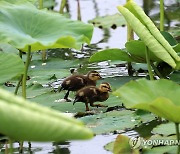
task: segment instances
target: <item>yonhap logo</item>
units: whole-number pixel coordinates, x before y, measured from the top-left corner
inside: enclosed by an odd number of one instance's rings
[[[135,149],[140,148],[142,140],[142,138],[140,137],[133,137],[135,138],[130,138],[129,143],[129,144],[131,147],[131,148]]]
[[[144,140],[143,138],[139,137],[132,137],[134,138],[130,138],[129,143],[129,144],[131,147],[131,148],[135,149],[144,147],[145,145],[145,147],[150,146],[160,146],[164,145],[165,146],[169,146],[180,145],[180,141],[175,139],[154,139]]]

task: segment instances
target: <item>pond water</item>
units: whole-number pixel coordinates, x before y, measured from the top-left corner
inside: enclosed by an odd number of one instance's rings
[[[104,147],[108,142],[114,141],[118,134],[110,134],[108,135],[96,135],[93,139],[86,141],[72,141],[61,143],[40,143],[32,142],[32,148],[28,151],[28,145],[25,141],[24,145],[25,149],[24,148],[24,153],[30,153],[45,154],[47,153],[78,154],[82,153],[87,154],[97,153],[102,154],[110,154],[111,152],[105,150]],[[117,13],[116,5],[122,5],[127,1],[123,0],[80,0],[81,12],[82,17],[82,21],[87,23],[90,20],[98,16],[111,15]],[[96,48],[104,49],[107,48],[124,48],[126,41],[126,27],[119,27],[115,29],[109,29],[109,36],[105,36],[105,31],[99,28],[94,28],[94,32],[91,44],[96,44]],[[99,71],[103,78],[119,76],[128,76],[127,69],[123,63],[121,67],[117,67],[113,63],[105,62],[100,62],[102,63],[86,65],[89,69],[95,69]],[[77,18],[77,0],[68,0],[70,12],[71,19],[76,20]],[[154,15],[158,13],[159,7],[158,9],[159,2],[158,0],[154,0],[150,9],[149,10],[149,15]],[[140,134],[138,129],[124,132],[123,134],[127,135],[131,138]],[[75,57],[80,58],[89,57],[86,53],[75,51]],[[140,6],[145,7],[146,0],[135,0]],[[177,2],[174,0],[170,0],[165,2],[165,6],[169,6]],[[151,132],[152,127],[153,127],[158,123],[156,122],[148,125],[150,131],[146,131],[147,134]],[[55,88],[61,83],[62,79],[57,80],[56,82],[51,85]],[[60,1],[57,0],[57,5],[53,10],[59,10]],[[171,27],[177,24],[177,20],[171,21]],[[15,149],[19,147],[19,143],[15,143],[14,145]],[[138,74],[143,76],[146,74]],[[100,41],[104,39],[106,41]],[[17,150],[15,153],[19,153]]]

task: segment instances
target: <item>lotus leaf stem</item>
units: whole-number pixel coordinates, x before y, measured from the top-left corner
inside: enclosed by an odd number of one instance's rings
[[[17,95],[19,88],[23,78],[23,75],[21,75],[19,79],[18,83],[15,90],[14,94]]]
[[[42,61],[45,62],[46,60],[47,55],[45,50],[42,50]]]
[[[81,15],[80,4],[79,0],[77,0],[77,7],[78,11],[77,9],[78,14],[77,18],[80,22],[81,20]]]
[[[61,0],[61,3],[59,13],[62,14],[65,12],[63,11],[67,2],[67,0]]]
[[[25,66],[25,68],[22,81],[22,94],[23,98],[27,99],[26,98],[26,83],[27,77],[28,67],[30,62],[31,56],[31,46],[28,46],[27,56]]]
[[[148,72],[150,77],[150,80],[154,80],[152,69],[150,64],[150,60],[148,48],[146,45],[145,52],[146,56],[146,60],[148,68]]]
[[[127,22],[127,41],[134,40],[134,34],[133,30],[129,24]],[[129,76],[133,75],[132,65],[131,62],[128,62],[128,74]],[[126,0],[127,3],[129,0]]]
[[[13,142],[10,138],[9,141],[10,148],[9,153],[12,154],[13,154]]]
[[[39,9],[43,9],[43,0],[39,0]]]
[[[156,67],[152,61],[151,64],[151,65],[155,72],[158,76],[160,78],[164,78],[157,68]]]
[[[160,0],[160,31],[164,31],[164,0]]]
[[[179,143],[180,142],[180,138],[179,127],[179,123],[175,123],[176,130],[176,134],[178,142]],[[178,144],[177,154],[180,154],[180,145]]]

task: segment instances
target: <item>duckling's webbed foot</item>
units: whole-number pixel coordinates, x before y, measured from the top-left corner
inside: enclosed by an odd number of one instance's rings
[[[66,102],[71,102],[71,100],[67,98],[66,100],[65,98]]]

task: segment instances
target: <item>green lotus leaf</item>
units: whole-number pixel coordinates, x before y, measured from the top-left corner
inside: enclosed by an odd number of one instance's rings
[[[171,80],[179,84],[180,84],[180,71],[176,71],[174,72],[169,76]]]
[[[180,43],[179,43],[173,47],[176,52],[179,53],[180,53]]]
[[[83,124],[79,121],[75,119],[68,117],[62,113],[56,111],[25,100],[22,98],[14,95],[4,90],[0,89],[0,119],[1,123],[0,128],[0,133],[4,134],[15,140],[30,141],[61,141],[73,139],[88,139],[93,137],[92,133],[89,129],[85,128]]]
[[[22,60],[18,55],[7,53],[0,52],[0,73],[1,71],[0,76],[0,83],[3,83],[9,80],[17,75],[23,74],[24,68],[24,64]]]
[[[118,60],[132,62],[145,63],[145,60],[141,57],[135,55],[131,55],[127,52],[123,50],[119,49],[105,49],[107,50],[103,50],[96,53],[91,56],[89,60],[91,62],[96,62],[100,61],[113,60],[111,61],[115,60]]]
[[[92,129],[94,133],[99,134],[101,134],[113,132],[116,130],[122,131],[123,130],[129,129],[133,129],[134,127],[139,125],[143,122],[147,122],[151,121],[155,119],[155,116],[151,114],[147,113],[148,114],[143,114],[139,115],[137,114],[133,111],[125,110],[121,110],[123,111],[112,111],[105,113],[101,113],[97,115],[88,116],[86,117],[80,118],[87,126],[88,127]]]
[[[104,149],[108,151],[113,152],[114,145],[114,141],[113,141],[109,143],[107,143],[104,147]]]
[[[114,143],[113,153],[116,154],[126,154],[124,153],[131,154],[129,153],[135,154],[139,154],[139,150],[137,149],[132,149],[129,143],[129,139],[130,141],[129,137],[119,134],[121,135],[118,135]]]
[[[113,95],[119,96],[122,98],[123,102],[127,107],[132,108],[136,108],[146,110],[154,113],[171,121],[180,123],[180,106],[179,102],[180,98],[180,86],[177,84],[171,81],[162,79],[162,80],[153,81],[149,81],[144,79],[141,79],[136,81],[132,81],[126,84],[113,93],[115,94]]]
[[[142,41],[136,40],[132,40],[134,41],[130,41],[125,44],[127,50],[131,55],[133,58],[134,56],[141,57],[138,59],[142,58],[140,59],[144,59],[145,64],[146,62],[146,60],[145,49],[146,51],[145,47],[145,43]],[[149,52],[149,56],[151,60],[151,61],[155,61],[157,62],[162,60],[158,58],[152,53],[154,52]]]
[[[172,57],[173,58],[177,61],[180,61],[180,58],[173,49],[168,41],[163,36],[157,28],[152,21],[145,13],[141,7],[136,4],[133,0],[130,0],[125,6],[128,10],[134,14],[136,18],[138,18],[148,30],[151,34],[166,50]]]
[[[15,4],[8,3],[4,1],[0,1],[1,12],[0,15],[0,42],[4,42],[9,43],[17,48],[22,50],[27,51],[28,46],[31,45],[31,51],[41,50],[49,48],[73,48],[80,49],[82,43],[90,43],[91,38],[92,36],[93,26],[77,21],[73,21],[62,16],[63,15],[46,10],[38,10],[35,6],[30,3],[21,3],[17,5]]]
[[[179,61],[180,59],[180,58],[170,45],[164,38],[152,22],[145,14],[142,9],[138,6],[132,1],[129,1],[125,7],[121,6],[118,6],[118,9],[125,18],[130,25],[136,33],[140,38],[153,53],[160,59],[164,61],[174,68],[176,67],[176,61]]]
[[[133,61],[128,53],[120,49],[105,49],[107,50],[103,50],[96,53],[91,56],[89,61],[92,62],[102,61],[109,60],[118,60],[127,61],[131,61],[129,62]]]
[[[152,133],[155,134],[159,134],[165,136],[169,136],[173,134],[176,134],[175,125],[174,123],[170,122],[169,123],[163,124],[161,124],[157,126],[154,128],[153,127]],[[167,129],[164,129],[165,128]]]
[[[166,153],[173,154],[177,153],[177,148],[179,147],[175,146],[160,146],[156,147],[147,149],[143,149],[143,154],[162,154]]]
[[[14,4],[25,3],[29,2],[34,3],[36,3],[34,2],[38,0],[6,0],[6,2]],[[0,1],[4,1],[5,0],[0,0]]]
[[[173,36],[169,33],[165,31],[161,31],[160,33],[161,33],[163,37],[167,40],[170,45],[173,46],[177,45],[177,42]]]
[[[102,17],[96,17],[95,19],[87,21],[90,23],[91,23],[96,27],[108,28],[112,28],[115,29],[117,27],[122,26],[126,24],[126,22],[124,18],[124,17],[117,13],[116,14],[104,16]]]
[[[18,54],[19,52],[19,50],[18,50],[9,44],[7,43],[0,43],[0,51],[3,50],[1,51],[7,53],[11,53]]]
[[[158,98],[152,102],[150,103],[149,107],[150,111],[154,113],[159,116],[174,122],[176,123],[180,123],[180,106],[179,106],[180,104],[175,105],[172,101],[168,99],[163,97],[160,97]]]

